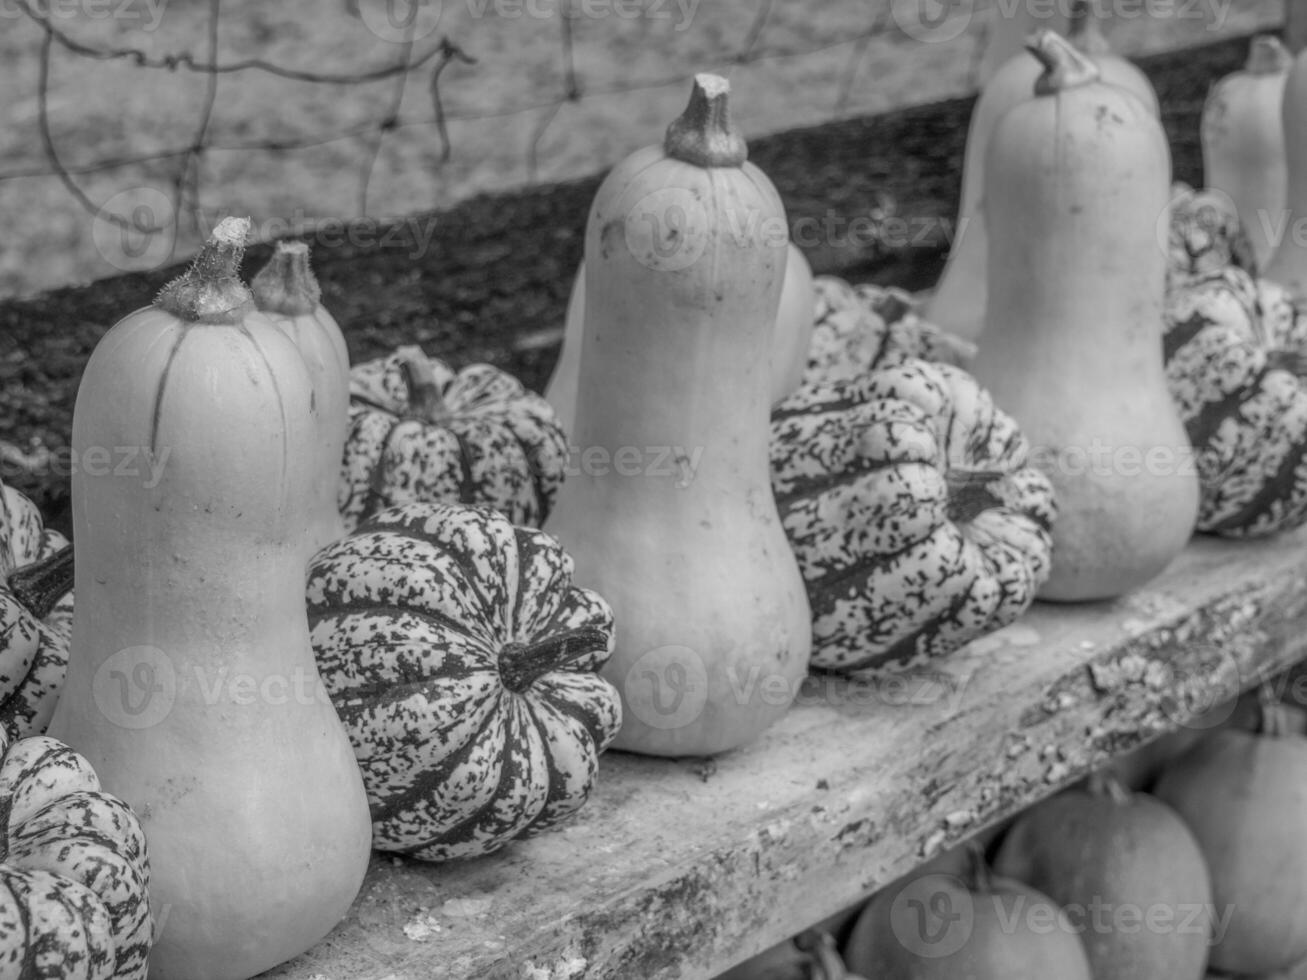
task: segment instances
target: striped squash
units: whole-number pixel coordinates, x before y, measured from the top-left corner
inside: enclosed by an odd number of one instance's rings
[[[7,738],[14,739],[45,732],[66,673],[72,617],[72,555],[62,534],[44,527],[37,507],[18,490],[0,483],[0,723]]]
[[[85,759],[64,744],[46,736],[32,736],[7,745],[0,763],[0,816],[5,852],[0,862],[0,977],[16,980],[145,980],[154,923],[149,904],[149,871],[145,838],[135,814],[120,800],[102,791],[97,777]]]
[[[595,593],[572,585],[573,562],[550,534],[514,525],[487,507],[411,504],[385,510],[363,523],[352,535],[319,553],[309,569],[308,596],[311,635],[321,676],[353,741],[372,809],[374,848],[434,861],[485,854],[558,823],[583,805],[595,779],[598,757],[620,728],[620,700],[616,689],[597,673],[612,652],[613,625],[610,607]]]
[[[1247,234],[1241,223],[1237,207],[1228,194],[1213,188],[1195,189],[1181,181],[1172,184],[1168,220],[1159,227],[1166,229],[1163,243],[1168,255],[1168,282],[1172,284],[1189,277],[1209,275],[1231,265],[1254,271],[1256,264],[1255,254]]]
[[[1307,317],[1298,313],[1285,288],[1232,265],[1172,284],[1166,297],[1164,347],[1168,384],[1194,450],[1201,491],[1198,530],[1230,537],[1261,536],[1301,525],[1307,515]]]
[[[801,567],[814,617],[813,667],[835,671],[918,667],[1014,620],[1028,607],[1050,572],[1050,527],[1056,513],[1049,479],[1031,464],[1029,446],[1011,419],[995,407],[987,393],[961,368],[908,358],[858,378],[804,385],[772,413],[771,481],[785,530]]]
[[[513,523],[539,527],[550,511],[568,463],[566,438],[551,405],[512,376],[488,364],[475,364],[457,371],[415,346],[404,346],[388,357],[356,365],[351,371],[351,404],[338,501],[347,532],[386,507],[415,502],[487,505],[503,512]]]

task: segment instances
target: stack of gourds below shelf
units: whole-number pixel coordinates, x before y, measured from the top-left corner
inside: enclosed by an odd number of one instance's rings
[[[188,272],[107,332],[85,369],[74,414],[72,450],[90,461],[102,446],[140,446],[144,470],[83,466],[73,474],[76,603],[69,592],[70,553],[21,495],[0,487],[0,718],[11,746],[0,767],[0,812],[10,813],[6,884],[31,921],[0,953],[80,957],[91,976],[141,976],[192,980],[248,977],[300,953],[333,927],[355,897],[372,848],[435,861],[486,854],[559,823],[584,805],[607,747],[658,755],[712,755],[750,742],[787,709],[808,670],[869,671],[921,667],[1018,617],[1035,599],[1082,600],[1117,596],[1160,572],[1195,530],[1254,536],[1301,524],[1307,511],[1307,398],[1299,372],[1306,329],[1293,290],[1256,277],[1235,204],[1217,192],[1168,187],[1170,162],[1153,103],[1112,80],[1117,63],[1044,30],[1029,40],[1028,94],[981,128],[987,250],[983,332],[962,338],[931,323],[904,292],[816,277],[783,235],[784,207],[730,121],[726,80],[702,74],[662,142],[637,151],[610,171],[592,205],[559,368],[548,401],[487,364],[456,369],[410,345],[352,370],[301,245],[281,244],[248,290],[238,277],[248,221],[222,221]],[[1306,778],[1258,784],[1285,822],[1266,824],[1237,785],[1224,809],[1203,800],[1202,779],[1249,779],[1251,757],[1296,767],[1302,746],[1236,734],[1180,765],[1157,790],[1190,825],[1210,867],[1213,900],[1255,904],[1232,854],[1267,827],[1297,825]],[[1037,887],[1062,903],[1087,881],[1040,850],[1039,816],[998,868],[1023,882],[971,883],[1015,900]],[[1284,965],[1304,951],[1272,925],[1230,941],[1228,964]],[[1039,949],[1050,975],[1073,977],[1115,953],[1066,945]],[[72,841],[51,864],[23,834],[48,815]],[[89,860],[116,869],[62,911],[64,878],[82,880]],[[1288,138],[1288,198],[1307,197],[1307,152]],[[808,936],[803,959],[837,976],[827,940]],[[1307,62],[1287,79],[1285,110],[1307,96]],[[1138,812],[1108,795],[1098,828]],[[67,797],[38,812],[40,794]]]

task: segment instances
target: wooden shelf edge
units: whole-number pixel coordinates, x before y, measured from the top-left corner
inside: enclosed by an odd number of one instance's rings
[[[599,788],[578,817],[565,827],[474,862],[433,866],[378,856],[350,915],[318,948],[264,976],[281,980],[417,980],[421,978],[568,980],[583,978],[708,978],[859,900],[933,856],[1266,679],[1307,656],[1307,531],[1253,543],[1196,539],[1165,574],[1137,593],[1113,602],[1078,606],[1037,605],[1018,623],[945,659],[937,673],[878,683],[811,677],[788,715],[755,744],[714,760],[659,760],[609,752],[602,760]]]

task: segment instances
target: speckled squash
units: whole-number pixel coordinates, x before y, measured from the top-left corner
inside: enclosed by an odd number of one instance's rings
[[[1298,526],[1307,518],[1307,318],[1298,313],[1285,288],[1267,279],[1257,280],[1240,268],[1229,266],[1173,284],[1166,297],[1164,345],[1168,386],[1195,451],[1194,461],[1201,489],[1198,530],[1226,536],[1255,537]]]
[[[775,410],[772,419],[772,484],[784,527],[806,583],[814,620],[813,667],[837,671],[911,667],[946,654],[965,643],[1014,621],[1029,605],[1049,573],[1054,499],[1049,479],[1028,463],[1029,447],[1015,425],[967,373],[956,367],[910,359],[855,379],[804,386]]]
[[[390,506],[415,502],[487,505],[503,512],[513,523],[537,526],[548,516],[568,465],[566,437],[553,409],[543,397],[525,388],[516,378],[488,364],[474,364],[457,371],[415,346],[403,346],[388,357],[359,364],[351,370],[351,405],[338,502],[346,529],[352,531],[364,519]]]
[[[850,285],[847,281],[833,276],[819,276],[814,279],[814,322],[802,382],[810,384],[854,379],[875,369],[910,357],[963,366],[975,355],[975,345],[928,322],[919,315],[917,301],[905,290],[871,284]]]
[[[0,860],[0,976],[14,980],[145,980],[154,929],[149,900],[150,875],[145,836],[135,815],[122,801],[104,792],[87,760],[55,739],[37,735],[6,744],[0,764],[0,829],[5,853]]]
[[[435,861],[485,854],[558,823],[583,805],[595,779],[598,757],[620,728],[621,708],[617,690],[597,673],[612,652],[613,614],[600,595],[572,586],[572,561],[551,535],[514,525],[492,509],[456,505],[409,504],[383,511],[316,557],[309,570],[308,593],[311,635],[322,676],[354,743],[372,811],[374,848]]]
[[[315,468],[318,474],[311,491],[312,524],[306,542],[307,555],[344,536],[345,528],[337,500],[340,469],[349,415],[349,355],[340,327],[321,302],[321,288],[309,264],[309,246],[303,241],[279,241],[268,262],[249,284],[257,307],[293,339],[303,356],[313,382],[315,426]]]
[[[1252,246],[1241,224],[1238,210],[1233,200],[1225,192],[1208,188],[1196,189],[1182,182],[1172,184],[1168,211],[1169,219],[1164,226],[1167,257],[1167,282],[1169,287],[1179,284],[1190,277],[1211,275],[1231,265],[1250,270],[1255,268],[1255,259]]]
[[[0,724],[10,740],[43,733],[53,712],[66,672],[71,631],[73,570],[72,553],[61,533],[44,527],[37,507],[18,490],[0,483]]]

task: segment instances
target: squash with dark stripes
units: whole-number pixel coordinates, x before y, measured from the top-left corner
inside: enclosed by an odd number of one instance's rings
[[[1163,343],[1168,385],[1195,452],[1194,461],[1200,484],[1199,531],[1233,537],[1261,536],[1301,525],[1307,517],[1307,318],[1297,311],[1286,289],[1270,280],[1258,279],[1230,264],[1214,272],[1172,283],[1167,294]]]
[[[1167,221],[1159,227],[1159,245],[1167,248],[1167,284],[1175,284],[1190,277],[1214,274],[1231,265],[1255,271],[1256,257],[1247,232],[1242,226],[1237,206],[1227,193],[1214,188],[1194,188],[1182,182],[1176,182],[1172,184]]]
[[[356,365],[351,371],[351,409],[338,502],[347,531],[386,507],[413,502],[484,504],[503,512],[513,523],[539,527],[549,513],[568,464],[567,441],[551,405],[512,376],[488,364],[475,364],[456,371],[437,358],[427,358],[417,346],[404,346],[388,357]]]
[[[104,792],[88,761],[64,744],[46,736],[35,736],[7,744],[0,765],[0,826],[5,854],[0,860],[0,976],[14,980],[145,980],[154,929],[149,898],[150,875],[144,834],[136,816],[122,801]]]
[[[7,738],[14,739],[43,733],[51,717],[66,673],[72,622],[73,563],[71,551],[62,533],[44,527],[38,508],[19,491],[0,482],[0,723]]]
[[[412,504],[385,510],[364,522],[352,535],[320,552],[311,565],[307,589],[311,635],[321,676],[353,741],[371,806],[375,849],[436,861],[485,854],[558,823],[579,810],[593,787],[598,758],[620,728],[621,704],[617,690],[598,673],[613,651],[611,608],[595,592],[572,586],[573,561],[550,534],[516,525],[488,507]]]
[[[955,367],[908,358],[857,378],[805,385],[772,412],[772,484],[782,522],[803,574],[814,619],[812,666],[833,671],[918,667],[1011,622],[1027,609],[1050,572],[1051,526],[1055,512],[1051,481],[1031,464],[1029,446],[1015,424],[965,371]]]

